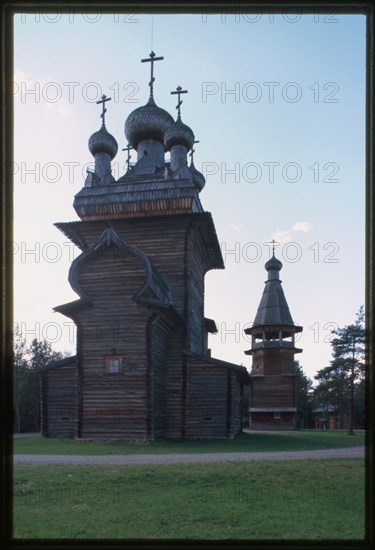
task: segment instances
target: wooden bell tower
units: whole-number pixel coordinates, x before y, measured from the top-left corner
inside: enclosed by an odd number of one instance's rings
[[[252,327],[245,329],[245,333],[251,336],[251,349],[244,353],[253,357],[252,369],[250,375],[251,381],[249,419],[250,429],[259,430],[288,430],[296,428],[296,376],[294,366],[294,355],[303,351],[295,346],[295,334],[301,332],[303,328],[294,324],[283,290],[279,276],[282,264],[275,256],[273,251],[272,257],[265,265],[268,276],[260,303]]]

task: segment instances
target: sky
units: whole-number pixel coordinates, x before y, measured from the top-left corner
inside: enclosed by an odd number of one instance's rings
[[[296,356],[309,378],[330,363],[332,329],[352,323],[365,295],[365,16],[358,15],[198,14],[194,15],[56,14],[16,14],[14,21],[14,84],[15,117],[14,148],[14,242],[10,252],[14,255],[14,320],[26,340],[47,338],[55,350],[75,354],[74,324],[51,308],[78,298],[67,281],[70,263],[80,253],[53,224],[78,219],[72,205],[75,194],[83,187],[86,169],[94,164],[87,146],[89,136],[99,128],[101,107],[95,103],[103,93],[113,99],[107,103],[106,126],[119,143],[119,151],[111,166],[116,179],[126,171],[124,124],[128,114],[148,100],[149,65],[139,62],[153,50],[165,59],[155,64],[154,96],[157,104],[175,116],[176,96],[169,95],[179,84],[189,92],[182,97],[182,120],[192,128],[197,140],[194,158],[196,167],[206,176],[206,185],[200,195],[204,209],[212,213],[226,268],[206,274],[205,315],[215,320],[219,332],[209,338],[212,356],[251,368],[251,358],[243,354],[251,345],[243,331],[254,319],[267,276],[264,265],[270,256],[270,240],[277,240],[275,255],[283,262],[282,285],[295,323],[305,327],[296,340],[303,353]]]

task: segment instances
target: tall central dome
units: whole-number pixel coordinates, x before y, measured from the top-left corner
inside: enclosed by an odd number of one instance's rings
[[[149,58],[141,59],[142,63],[146,63],[150,62],[151,70],[151,75],[149,84],[150,90],[150,96],[148,102],[143,106],[134,110],[128,117],[125,123],[125,136],[132,147],[138,151],[138,144],[143,141],[147,141],[154,140],[164,145],[164,134],[174,122],[172,116],[166,111],[156,105],[153,96],[153,84],[155,80],[154,73],[154,65],[155,61],[159,61],[165,59],[162,57],[156,57],[155,52],[151,51]]]
[[[125,134],[126,138],[132,147],[137,150],[137,146],[141,141],[153,139],[154,140],[163,143],[165,133],[174,122],[173,117],[165,110],[157,106],[151,94],[148,102],[143,106],[136,109],[130,113],[125,122]]]
[[[140,60],[143,62],[150,62],[151,68],[151,76],[149,84],[150,90],[150,96],[148,101],[145,105],[134,110],[127,118],[125,124],[125,136],[130,146],[137,151],[137,164],[133,171],[134,176],[154,174],[161,171],[165,166],[165,158],[164,135],[169,128],[174,122],[172,116],[165,110],[157,106],[153,98],[154,68],[154,62],[164,59],[163,57],[156,57],[154,52],[151,52],[149,58]]]

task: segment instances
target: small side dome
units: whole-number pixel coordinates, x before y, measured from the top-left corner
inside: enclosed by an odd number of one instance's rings
[[[99,131],[96,132],[89,137],[88,147],[92,155],[94,156],[99,153],[106,153],[113,159],[117,153],[118,149],[118,145],[116,140],[107,130],[104,124],[103,124]]]
[[[274,255],[266,262],[265,267],[265,269],[268,271],[279,271],[282,269],[283,265],[281,261],[279,261]]]
[[[170,150],[172,146],[176,144],[180,144],[185,145],[188,150],[192,148],[194,141],[195,137],[193,132],[190,127],[183,123],[179,117],[176,122],[171,126],[169,127],[164,136],[164,144],[167,150]]]
[[[158,107],[152,97],[150,97],[147,104],[132,111],[126,120],[125,125],[125,137],[135,150],[140,142],[146,140],[155,140],[163,143],[165,133],[174,122],[173,118],[168,112],[163,109]]]
[[[197,188],[199,192],[204,188],[206,181],[202,173],[197,170],[194,165],[193,161],[192,161],[189,167],[190,170],[193,176],[193,182],[194,184]]]

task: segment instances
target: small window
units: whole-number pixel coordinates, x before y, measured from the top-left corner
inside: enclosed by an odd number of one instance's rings
[[[280,412],[274,412],[274,419],[280,419],[281,417]]]
[[[105,363],[106,373],[109,374],[122,374],[123,358],[122,356],[112,356],[114,355],[105,357]]]

